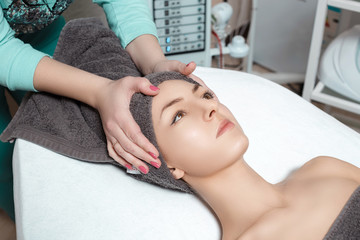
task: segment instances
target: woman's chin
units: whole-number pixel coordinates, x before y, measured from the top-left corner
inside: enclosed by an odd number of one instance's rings
[[[249,141],[246,135],[242,134],[242,135],[232,139],[229,143],[226,149],[227,155],[232,158],[235,159],[242,159],[243,157],[243,156],[247,150],[249,145]]]

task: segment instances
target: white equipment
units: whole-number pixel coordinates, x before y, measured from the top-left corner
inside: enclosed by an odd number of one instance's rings
[[[168,59],[172,59],[181,61],[187,63],[194,60],[199,66],[210,66],[211,59],[210,52],[210,40],[211,18],[210,14],[211,4],[211,0],[149,0],[149,6],[152,12],[153,16],[158,32],[159,40],[164,53]]]
[[[332,41],[323,54],[319,69],[318,76],[322,83],[332,90],[341,94],[353,100],[360,102],[360,25],[357,25],[352,28],[344,32]]]
[[[211,10],[212,20],[212,27],[215,35],[218,41],[216,48],[211,48],[211,56],[215,56],[220,55],[220,63],[219,61],[220,68],[224,68],[223,54],[230,54],[231,57],[236,58],[242,58],[246,56],[249,51],[249,46],[245,43],[245,39],[240,35],[233,37],[232,41],[227,47],[225,43],[225,39],[227,36],[227,30],[230,26],[228,24],[233,12],[231,5],[225,2],[214,5]]]
[[[227,35],[226,30],[229,21],[232,15],[233,11],[231,5],[225,2],[221,2],[223,3],[216,4],[214,7],[213,6],[211,11],[212,15],[212,23],[214,31],[218,34],[219,38],[223,41]]]

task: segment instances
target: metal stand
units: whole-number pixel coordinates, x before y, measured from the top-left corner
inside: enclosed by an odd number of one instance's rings
[[[303,93],[303,98],[309,101],[313,100],[358,114],[360,114],[360,103],[346,99],[347,98],[328,90],[321,82],[320,82],[315,85],[317,72],[319,63],[322,42],[325,24],[328,5],[331,6],[356,12],[360,12],[360,2],[352,0],[319,0],[318,2],[313,32],[307,69],[305,77],[305,81]]]

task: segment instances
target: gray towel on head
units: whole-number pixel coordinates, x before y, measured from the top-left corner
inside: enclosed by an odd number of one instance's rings
[[[360,186],[354,192],[343,208],[341,212],[334,222],[330,229],[324,238],[324,240],[356,240],[360,239]]]
[[[145,95],[141,93],[137,93],[132,96],[130,106],[130,110],[135,120],[139,125],[145,137],[159,150],[154,131],[151,112],[152,102],[153,97]],[[175,180],[167,167],[166,163],[163,158],[161,152],[160,153],[159,158],[162,163],[161,167],[157,170],[152,172],[152,176],[151,179],[143,179],[141,180],[152,182],[160,182],[163,187],[175,189],[191,193],[193,192],[190,187],[187,183],[181,180]],[[182,80],[189,82],[193,84],[199,84],[191,79],[179,73],[175,72],[164,72],[162,73],[158,73],[150,74],[145,76],[153,85],[157,86],[163,82],[169,80],[173,79]]]
[[[74,100],[46,93],[30,93],[25,97],[13,119],[0,137],[1,141],[9,141],[16,138],[24,139],[69,157],[93,163],[109,163],[121,166],[108,155],[105,135],[102,128],[100,116],[96,110],[85,104]],[[60,35],[59,41],[54,54],[54,59],[95,74],[114,80],[129,76],[142,76],[126,51],[121,48],[119,40],[112,31],[107,28],[96,18],[74,20],[67,23]],[[190,187],[184,182],[174,180],[164,164],[159,170],[149,165],[150,170],[148,174],[131,175],[135,178],[169,188],[191,193]],[[159,73],[150,75],[150,78],[166,78],[173,79],[182,75],[175,73]]]

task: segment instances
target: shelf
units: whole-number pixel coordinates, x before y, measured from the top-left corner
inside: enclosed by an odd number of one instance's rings
[[[360,103],[347,98],[329,89],[321,82],[319,82],[316,86],[311,95],[311,99],[325,104],[329,105],[352,112],[356,114],[360,114]]]
[[[355,101],[339,94],[329,89],[321,82],[315,83],[319,64],[323,35],[327,12],[328,5],[339,8],[355,12],[360,12],[360,0],[319,0],[317,7],[312,38],[308,62],[305,79],[304,89],[302,94],[303,98],[309,101],[313,100],[351,112],[360,115],[360,102]]]
[[[335,7],[352,11],[359,12],[360,12],[360,3],[359,1],[351,0],[328,0],[328,5]]]

